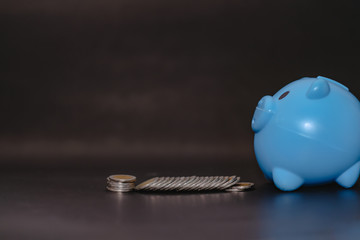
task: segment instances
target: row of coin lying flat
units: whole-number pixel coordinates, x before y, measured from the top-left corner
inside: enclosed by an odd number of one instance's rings
[[[206,191],[223,190],[227,189],[231,187],[239,182],[240,177],[235,176],[207,176],[201,177],[197,176],[179,177],[156,177],[148,180],[140,184],[135,187],[136,190],[151,191]]]

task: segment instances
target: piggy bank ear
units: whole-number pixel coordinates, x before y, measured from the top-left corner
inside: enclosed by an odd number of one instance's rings
[[[328,82],[327,81],[327,80],[322,79],[318,79],[314,81],[308,90],[306,94],[307,97],[311,99],[319,99],[327,96],[330,92],[330,87]]]

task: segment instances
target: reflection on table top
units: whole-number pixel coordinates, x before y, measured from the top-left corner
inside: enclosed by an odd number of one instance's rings
[[[166,193],[113,193],[105,190],[107,171],[97,170],[86,172],[52,170],[32,172],[24,171],[3,171],[0,175],[0,239],[26,238],[39,239],[77,239],[170,239],[217,239],[221,238],[240,239],[355,239],[360,233],[360,202],[359,183],[352,189],[343,189],[335,184],[316,187],[304,187],[295,192],[285,193],[278,190],[260,175],[251,180],[256,183],[255,190],[246,192]]]

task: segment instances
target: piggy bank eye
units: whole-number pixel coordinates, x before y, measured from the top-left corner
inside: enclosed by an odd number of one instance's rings
[[[279,100],[280,100],[286,97],[289,93],[289,91],[287,91],[283,93],[279,98]]]

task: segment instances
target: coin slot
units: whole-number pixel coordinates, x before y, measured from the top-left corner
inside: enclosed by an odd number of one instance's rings
[[[291,91],[287,91],[283,93],[279,98],[279,100],[281,100],[286,97],[289,93]]]

